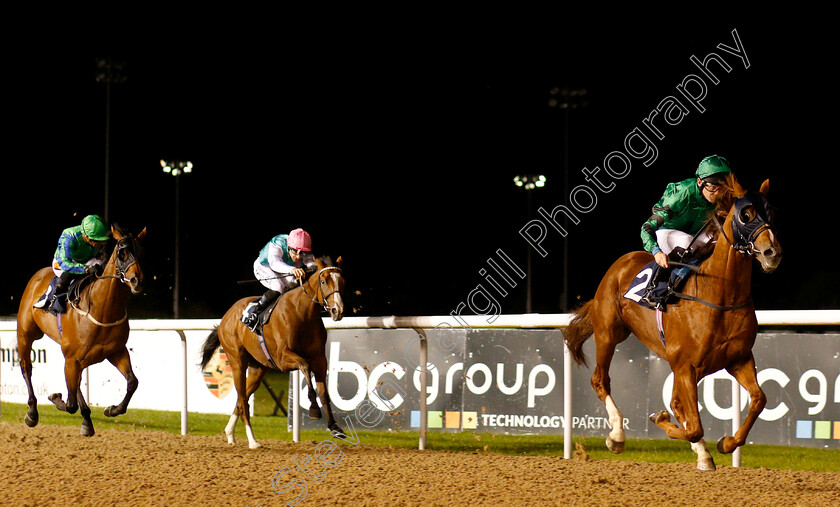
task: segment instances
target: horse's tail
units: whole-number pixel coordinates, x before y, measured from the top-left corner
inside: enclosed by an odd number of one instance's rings
[[[215,328],[208,336],[202,348],[202,357],[201,366],[203,370],[206,367],[216,350],[220,345],[220,340],[218,334],[218,328]]]
[[[590,312],[594,300],[591,300],[573,311],[574,316],[564,333],[565,341],[574,360],[580,365],[587,366],[587,359],[582,349],[584,342],[593,334],[593,327]]]

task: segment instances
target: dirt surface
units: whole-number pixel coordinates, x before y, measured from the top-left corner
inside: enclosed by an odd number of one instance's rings
[[[293,480],[305,481],[308,489],[298,505],[651,505],[840,505],[840,474],[720,467],[714,472],[699,472],[690,464],[659,464],[610,461],[565,460],[555,457],[520,457],[481,453],[459,453],[392,449],[340,443],[336,449],[325,443],[321,448],[321,461],[332,468],[323,468],[315,455],[318,442],[261,441],[264,447],[251,451],[243,439],[231,447],[222,436],[180,436],[162,432],[102,430],[89,439],[79,435],[77,428],[42,425],[32,429],[18,423],[0,423],[0,505],[283,505],[304,493],[299,484],[282,491]],[[295,469],[297,461],[306,465],[315,479]],[[289,472],[278,475],[286,466]]]

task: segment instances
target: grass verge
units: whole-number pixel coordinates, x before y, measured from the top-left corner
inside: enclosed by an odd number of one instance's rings
[[[545,456],[563,456],[563,437],[547,435],[506,435],[466,431],[457,433],[428,431],[426,449],[456,452],[488,452],[512,455]],[[747,445],[742,449],[741,466],[745,468],[763,468],[825,472],[840,472],[840,450],[769,445]],[[694,463],[696,458],[686,442],[669,440],[629,439],[624,454],[614,455],[605,448],[603,437],[574,438],[577,459],[617,460],[662,463],[677,462]],[[105,417],[100,407],[93,407],[92,420],[96,429],[134,430],[139,429],[180,433],[180,413],[129,408],[128,413],[115,418]],[[265,388],[261,387],[255,395],[255,416],[252,420],[254,432],[258,439],[291,440],[291,434],[287,429],[287,419],[283,415],[271,416],[275,403]],[[418,448],[418,432],[359,431],[356,427],[361,444],[411,449]],[[194,435],[223,435],[223,428],[229,419],[228,415],[188,413],[188,432]],[[72,415],[60,412],[51,405],[40,405],[40,424],[79,426],[81,421],[79,414]],[[24,424],[23,419],[27,407],[23,404],[2,403],[2,421]],[[285,403],[286,375],[275,373],[267,378],[274,391]],[[325,430],[305,430],[300,433],[303,440],[319,441],[330,437]],[[731,456],[717,454],[713,442],[707,444],[718,466],[731,466]],[[237,427],[237,438],[241,441],[245,440],[244,427],[240,423]]]

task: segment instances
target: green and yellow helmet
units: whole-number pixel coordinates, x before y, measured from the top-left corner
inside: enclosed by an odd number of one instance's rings
[[[703,159],[698,166],[696,173],[696,177],[704,180],[711,177],[722,178],[727,174],[731,173],[730,165],[725,158],[717,155],[712,155]]]
[[[82,232],[92,240],[97,241],[107,241],[110,236],[110,232],[101,217],[97,215],[87,215],[82,222]]]

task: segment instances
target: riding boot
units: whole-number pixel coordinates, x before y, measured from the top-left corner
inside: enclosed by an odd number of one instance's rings
[[[670,277],[672,270],[671,268],[663,268],[658,265],[655,272],[651,277],[650,281],[641,298],[641,300],[655,308],[659,308],[663,306],[668,294],[662,290]]]
[[[72,274],[67,272],[63,272],[57,278],[56,284],[53,290],[47,294],[44,300],[35,303],[33,307],[51,311],[55,313],[61,313],[63,310],[57,302],[58,297],[66,293],[71,281],[74,278]]]
[[[259,319],[259,315],[275,301],[280,296],[280,292],[272,290],[268,290],[256,301],[250,302],[243,311],[241,321],[253,330],[256,326]]]

